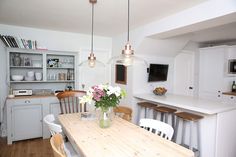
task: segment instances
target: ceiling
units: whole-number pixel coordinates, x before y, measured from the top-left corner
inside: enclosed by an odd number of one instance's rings
[[[0,0],[0,24],[5,24],[22,26],[70,32],[75,32],[88,34],[91,30],[91,5],[88,0],[19,0]],[[148,23],[162,18],[183,10],[194,6],[206,0],[131,0],[130,4],[131,6],[131,18],[130,23],[132,29]],[[127,31],[127,0],[98,0],[98,2],[95,6],[95,35],[108,36],[113,36]]]

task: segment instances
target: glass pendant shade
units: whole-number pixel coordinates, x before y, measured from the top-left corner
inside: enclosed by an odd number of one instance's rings
[[[97,67],[105,67],[105,64],[95,59],[97,58],[95,57],[94,53],[90,53],[89,58],[88,56],[88,60],[86,60],[80,63],[79,66],[82,67],[88,67],[92,68]]]
[[[97,0],[89,0],[89,1],[92,5],[92,24],[91,39],[91,51],[88,57],[88,60],[84,61],[79,64],[79,66],[87,67],[87,66],[91,68],[94,68],[95,66],[104,67],[105,65],[105,64],[97,60],[96,59],[95,54],[93,52],[93,40],[94,24],[94,4],[97,3]]]
[[[128,29],[127,38],[127,42],[124,49],[122,50],[122,54],[119,56],[112,57],[108,62],[108,64],[121,64],[125,66],[130,66],[134,64],[134,63],[138,61],[139,63],[141,62],[145,64],[147,66],[148,66],[147,62],[143,59],[136,56],[134,56],[134,50],[132,50],[131,45],[129,42],[129,25],[130,9],[130,0],[128,0]]]

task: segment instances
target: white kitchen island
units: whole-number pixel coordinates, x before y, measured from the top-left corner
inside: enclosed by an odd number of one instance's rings
[[[215,101],[210,100],[202,99],[195,97],[186,96],[170,94],[167,94],[163,96],[158,96],[151,93],[144,93],[140,94],[135,94],[134,97],[137,98],[137,101],[148,101],[164,106],[169,106],[177,109],[180,111],[186,111],[203,115],[204,117],[200,122],[200,151],[201,157],[236,157],[236,103],[233,102],[227,103]],[[184,139],[187,143],[188,138]],[[196,137],[194,137],[195,142],[196,144]],[[180,139],[180,137],[177,138]]]

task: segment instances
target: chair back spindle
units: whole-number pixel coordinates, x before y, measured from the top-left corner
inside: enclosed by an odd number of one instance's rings
[[[59,93],[58,92],[57,97],[60,103],[61,114],[74,113],[82,112],[86,112],[86,104],[81,104],[79,100],[79,97],[81,97],[85,95],[87,93],[84,91],[66,91],[64,92]]]

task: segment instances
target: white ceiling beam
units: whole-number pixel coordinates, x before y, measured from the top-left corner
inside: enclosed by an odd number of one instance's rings
[[[193,7],[185,10],[168,17],[162,19],[158,21],[145,25],[143,28],[145,32],[146,36],[154,36],[155,34],[155,37],[164,38],[172,36],[180,35],[181,34],[188,33],[191,31],[196,31],[225,24],[230,23],[236,21],[236,1],[234,0],[210,0]]]

